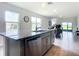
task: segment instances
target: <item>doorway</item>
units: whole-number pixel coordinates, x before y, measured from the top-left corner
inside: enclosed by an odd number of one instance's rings
[[[63,31],[72,31],[73,30],[73,26],[71,22],[64,22],[63,21],[62,26]]]

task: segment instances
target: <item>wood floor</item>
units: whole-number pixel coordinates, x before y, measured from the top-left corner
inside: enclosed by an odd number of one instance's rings
[[[79,56],[79,39],[77,37],[76,38],[72,32],[63,32],[62,38],[60,39],[55,39],[55,41],[54,46],[44,55],[47,56]]]
[[[58,46],[53,46],[46,54],[45,56],[79,56],[79,54],[77,54],[77,53],[72,51],[68,51],[63,49]]]

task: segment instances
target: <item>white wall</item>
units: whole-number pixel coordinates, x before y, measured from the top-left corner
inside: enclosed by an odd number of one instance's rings
[[[48,29],[49,25],[49,23],[48,25],[49,19],[47,18],[42,18],[42,28],[47,29]]]
[[[28,32],[31,31],[31,20],[27,23],[24,22],[23,19],[24,16],[29,16],[29,17],[33,16],[40,17],[42,20],[42,27],[44,28],[48,28],[48,18],[44,16],[42,16],[40,15],[27,10],[17,7],[13,5],[11,5],[7,3],[0,3],[0,32],[4,32],[5,30],[5,12],[6,10],[16,12],[20,14],[20,19],[19,17],[20,23],[20,30],[24,32]]]
[[[5,30],[5,26],[4,15],[4,11],[3,13],[4,10],[2,5],[0,3],[0,32],[6,31]]]

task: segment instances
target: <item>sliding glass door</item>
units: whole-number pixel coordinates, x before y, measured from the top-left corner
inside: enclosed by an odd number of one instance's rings
[[[63,22],[62,25],[63,30],[68,31],[72,31],[73,27],[72,28],[72,23],[68,22]]]

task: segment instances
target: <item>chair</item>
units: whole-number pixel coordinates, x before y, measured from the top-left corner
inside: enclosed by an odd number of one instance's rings
[[[61,35],[60,35],[62,32],[61,25],[56,25],[56,38],[61,38]]]

